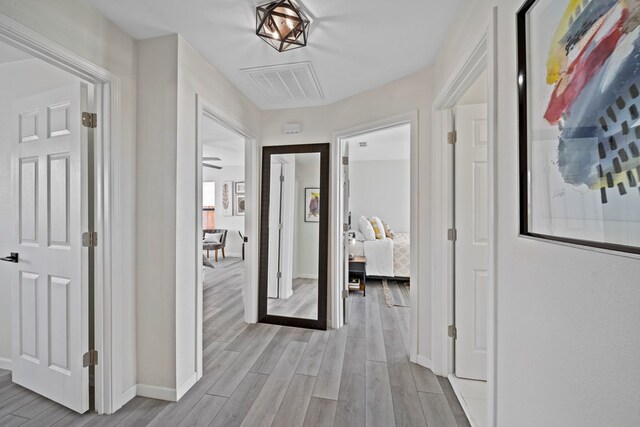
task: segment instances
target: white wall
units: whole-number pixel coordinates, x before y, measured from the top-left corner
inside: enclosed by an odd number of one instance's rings
[[[61,0],[44,2],[39,0],[0,0],[0,12],[118,77],[121,82],[121,119],[122,127],[111,154],[113,161],[119,161],[118,175],[110,183],[120,196],[112,200],[112,224],[114,228],[114,238],[111,257],[115,267],[112,280],[121,286],[120,300],[113,303],[122,309],[118,318],[121,340],[117,345],[121,359],[114,362],[122,369],[118,381],[122,394],[136,384],[135,286],[135,200],[136,156],[135,146],[136,136],[136,82],[137,74],[136,41],[82,0]]]
[[[176,363],[175,345],[176,329],[175,318],[176,302],[176,212],[177,92],[177,36],[160,37],[139,42],[138,129],[138,147],[137,252],[137,326],[138,384],[144,386],[164,387],[170,389],[176,389],[175,367]],[[144,389],[139,386],[137,391],[145,393]]]
[[[410,229],[410,160],[385,160],[355,161],[349,163],[350,189],[349,209],[352,215],[352,229],[357,229],[357,219],[364,215],[368,218],[376,216],[388,224],[394,232],[408,233]]]
[[[224,112],[229,119],[243,127],[253,130],[259,130],[259,111],[245,98],[216,70],[178,36],[171,35],[140,42],[139,51],[140,90],[138,94],[140,122],[139,127],[139,187],[138,280],[139,316],[138,320],[139,384],[138,391],[170,399],[186,391],[195,379],[196,365],[195,345],[196,341],[196,261],[200,255],[196,248],[202,237],[196,234],[197,200],[196,150],[199,143],[196,133],[196,99],[198,95],[214,108]]]
[[[638,399],[640,392],[640,335],[634,332],[640,328],[640,259],[552,244],[518,237],[518,174],[516,66],[516,12],[523,2],[519,0],[483,1],[467,2],[449,34],[436,63],[435,83],[438,88],[453,74],[463,59],[460,55],[475,44],[488,22],[492,5],[498,5],[498,60],[497,221],[498,226],[497,259],[497,418],[499,426],[628,426],[637,425],[640,418]]]
[[[0,256],[5,256],[11,252],[20,251],[13,239],[13,227],[15,214],[12,209],[11,200],[11,142],[13,121],[11,117],[11,105],[13,101],[45,91],[80,82],[77,78],[37,59],[30,59],[16,62],[0,64]],[[14,274],[14,265],[2,262],[0,266],[0,275],[3,279],[0,288],[0,364],[11,360],[11,289],[9,277]]]
[[[348,128],[410,112],[417,112],[419,125],[418,133],[419,147],[418,159],[423,166],[429,163],[428,146],[430,140],[431,104],[433,99],[432,82],[434,75],[430,67],[408,76],[325,107],[264,111],[262,115],[262,127],[263,145],[275,145],[330,142],[334,133]],[[431,359],[431,336],[430,303],[431,285],[429,279],[428,267],[430,258],[429,233],[429,211],[430,175],[429,168],[419,168],[418,187],[413,196],[418,198],[418,244],[420,248],[420,258],[417,263],[422,280],[416,284],[418,296],[418,355],[426,359]],[[304,131],[300,134],[288,135],[282,134],[282,125],[288,122],[301,122]],[[328,298],[333,298],[331,286]]]
[[[319,154],[318,157],[318,162],[309,162],[301,163],[299,160],[299,155],[296,155],[295,180],[295,232],[293,237],[294,241],[293,274],[293,278],[317,278],[318,274],[319,246],[319,222],[305,222],[304,218],[306,213],[305,200],[305,188],[319,188],[320,184],[320,173]],[[321,194],[321,204],[324,201]]]
[[[226,256],[241,257],[242,251],[242,241],[238,233],[239,230],[245,236],[245,216],[234,215],[232,216],[225,216],[222,207],[222,188],[225,181],[239,182],[245,180],[245,170],[244,166],[226,166],[221,170],[217,170],[209,168],[203,168],[203,181],[212,181],[216,182],[216,191],[215,198],[216,202],[215,223],[216,228],[228,230],[227,241],[225,250]]]

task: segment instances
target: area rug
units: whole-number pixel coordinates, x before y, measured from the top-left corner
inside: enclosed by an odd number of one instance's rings
[[[409,286],[408,282],[398,282],[393,280],[389,281],[387,279],[383,279],[382,282],[386,303],[390,307],[395,306],[406,307],[410,307],[410,297]]]

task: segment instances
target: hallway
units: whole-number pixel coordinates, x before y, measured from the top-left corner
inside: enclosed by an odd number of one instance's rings
[[[10,372],[0,370],[0,426],[225,426],[394,426],[435,426],[452,427],[469,425],[446,379],[437,377],[428,370],[409,362],[407,348],[409,308],[387,307],[380,282],[371,280],[366,299],[356,292],[351,295],[352,323],[337,331],[316,331],[262,324],[248,325],[243,321],[241,290],[243,279],[243,262],[236,258],[226,258],[215,264],[215,270],[207,269],[204,278],[204,376],[177,404],[137,396],[114,415],[77,414],[10,382]]]

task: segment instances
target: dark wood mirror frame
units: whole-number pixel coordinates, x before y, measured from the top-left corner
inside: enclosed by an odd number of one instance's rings
[[[258,322],[265,323],[323,330],[327,329],[328,262],[329,222],[329,204],[330,144],[326,143],[311,144],[276,146],[263,147],[262,166],[261,201],[260,234],[259,282],[258,303]],[[269,232],[270,185],[271,165],[271,156],[282,154],[298,154],[301,153],[320,153],[320,192],[321,196],[319,230],[318,295],[318,320],[274,315],[269,315],[267,311],[268,303],[268,266]]]

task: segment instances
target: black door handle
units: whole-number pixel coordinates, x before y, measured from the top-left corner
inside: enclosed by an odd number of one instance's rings
[[[19,262],[19,254],[17,253],[11,253],[10,256],[1,258],[0,259],[1,260],[6,262],[17,263]]]

